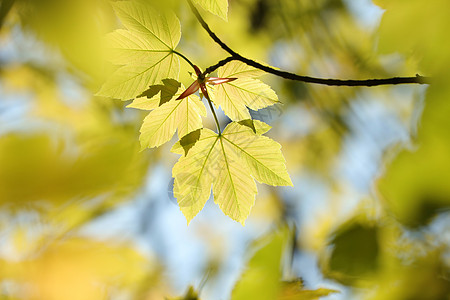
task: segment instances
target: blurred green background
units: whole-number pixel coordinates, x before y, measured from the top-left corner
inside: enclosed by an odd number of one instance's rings
[[[276,91],[282,104],[252,113],[253,117],[273,126],[267,135],[280,142],[294,186],[278,188],[259,185],[256,203],[244,227],[228,218],[210,201],[188,227],[172,195],[171,168],[179,157],[169,151],[172,144],[139,152],[139,128],[145,116],[144,112],[124,107],[130,103],[93,96],[114,68],[105,60],[103,35],[121,26],[111,6],[112,0],[0,0],[0,299],[160,299],[176,297],[183,299],[314,299],[449,299],[450,233],[450,44],[448,38],[450,11],[448,0],[357,0],[229,0],[228,22],[200,9],[208,24],[231,48],[245,56],[294,73],[328,78],[359,79],[422,75],[433,76],[433,85],[389,86],[370,88],[320,86],[285,80],[266,74],[262,79]],[[181,21],[182,37],[178,50],[204,69],[228,55],[203,31],[184,0],[165,1]],[[186,87],[191,81],[189,66],[182,62],[180,80]],[[215,128],[211,116],[203,120],[207,128]],[[219,114],[221,122],[229,122],[224,114]],[[148,0],[152,6],[161,2]]]

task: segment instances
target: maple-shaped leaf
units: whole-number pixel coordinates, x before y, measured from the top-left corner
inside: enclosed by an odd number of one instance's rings
[[[121,65],[104,84],[97,95],[125,100],[131,99],[142,93],[147,87],[161,83],[161,79],[170,78],[179,79],[179,58],[175,55],[174,50],[179,42],[181,35],[180,22],[172,12],[158,12],[148,5],[140,2],[130,1],[117,1],[113,5],[117,15],[127,30],[121,29],[114,31],[107,36],[107,44],[111,48],[110,59],[114,64]]]
[[[235,121],[250,119],[251,117],[247,107],[253,110],[256,110],[267,107],[279,102],[276,93],[270,87],[254,77],[260,76],[265,73],[238,61],[233,61],[218,69],[218,76],[222,78],[238,78],[236,80],[222,84],[216,87],[214,100],[216,105],[220,105],[226,115]]]
[[[140,137],[141,149],[157,147],[169,141],[177,130],[179,139],[196,130],[202,127],[202,121],[201,116],[206,116],[206,111],[205,107],[197,95],[193,95],[177,100],[176,98],[186,89],[181,85],[176,94],[168,101],[157,107],[146,116],[140,130],[141,134]],[[148,101],[155,102],[154,96]],[[162,98],[157,97],[156,100],[159,102]]]
[[[235,220],[244,224],[254,203],[257,190],[254,179],[270,185],[293,185],[286,170],[285,161],[280,150],[281,146],[274,141],[255,132],[247,126],[232,121],[225,129],[223,133],[219,135],[208,129],[200,129],[200,137],[191,140],[187,154],[181,150],[183,145],[177,143],[173,148],[173,152],[184,154],[173,167],[174,187],[174,195],[177,199],[181,210],[189,223],[192,219],[204,206],[210,195],[212,184],[214,200],[225,214]]]
[[[222,18],[227,21],[228,4],[228,0],[193,0],[193,2],[201,6],[201,7]]]

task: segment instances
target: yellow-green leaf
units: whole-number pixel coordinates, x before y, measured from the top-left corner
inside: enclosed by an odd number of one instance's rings
[[[239,61],[231,61],[219,69],[219,77],[223,77],[242,78],[249,77],[253,78],[262,76],[262,75],[266,74],[265,72],[259,69],[257,69]]]
[[[215,170],[216,178],[213,187],[213,192],[214,200],[225,214],[244,225],[245,221],[250,213],[255,201],[255,196],[257,192],[256,185],[253,179],[246,168],[241,166],[242,164],[239,153],[231,144],[221,137],[216,148]]]
[[[283,227],[278,230],[262,238],[254,247],[259,248],[250,260],[246,269],[237,283],[232,292],[231,300],[237,300],[255,299],[268,300],[277,299],[281,291],[281,284],[280,280],[282,273],[281,266],[290,233],[288,227]]]
[[[225,20],[227,20],[228,4],[228,0],[193,0],[194,2],[202,7],[206,10],[207,10],[216,15],[224,19]]]
[[[179,71],[179,59],[173,52],[181,37],[180,23],[173,13],[156,11],[148,5],[141,3],[129,1],[122,1],[114,3],[114,8],[118,17],[128,30],[117,30],[106,37],[111,51],[111,62],[123,66],[116,70],[105,83],[97,94],[103,96],[126,100],[134,98],[150,86],[160,83],[164,78],[173,78],[178,79]]]
[[[172,173],[175,179],[173,191],[181,210],[189,223],[194,216],[198,214],[205,204],[209,197],[211,192],[211,185],[213,181],[215,172],[213,165],[212,153],[218,140],[217,134],[208,129],[202,129],[200,133],[200,137],[195,146],[190,149],[187,155],[180,158],[173,168]]]
[[[159,106],[160,100],[160,93],[159,93],[151,98],[143,97],[139,97],[134,99],[133,102],[126,106],[126,107],[130,108],[134,108],[144,110],[151,110],[155,109]]]
[[[203,208],[210,195],[212,184],[214,200],[226,215],[243,224],[247,218],[254,203],[257,190],[255,185],[254,178],[261,182],[273,185],[292,185],[285,166],[285,161],[281,153],[279,144],[254,132],[247,126],[231,122],[220,136],[208,129],[201,129],[199,138],[195,137],[188,142],[189,148],[187,154],[181,149],[186,148],[179,142],[173,147],[172,151],[183,155],[175,165],[173,169],[174,185],[174,194],[177,199],[181,209],[188,222]]]
[[[201,116],[206,116],[206,110],[203,104],[198,97],[194,95],[178,100],[175,99],[185,90],[184,86],[181,86],[177,93],[173,97],[172,99],[153,110],[144,120],[143,124],[140,130],[141,134],[140,137],[141,149],[157,147],[165,143],[171,139],[177,129],[178,131],[178,137],[181,138],[189,133],[202,127],[202,121]]]
[[[244,160],[252,175],[260,182],[275,186],[293,186],[286,169],[285,160],[281,152],[281,145],[267,137],[254,134],[250,128],[233,122],[226,129],[223,134],[224,139],[228,141],[240,154],[240,155]]]
[[[278,102],[278,98],[275,92],[270,87],[259,80],[251,77],[262,75],[258,69],[258,71],[240,62],[231,62],[218,70],[218,76],[224,78],[229,77],[238,79],[227,83],[221,84],[216,87],[215,96],[214,100],[216,104],[221,106],[226,115],[230,117],[233,120],[237,121],[251,118],[247,107],[256,110],[270,106]]]

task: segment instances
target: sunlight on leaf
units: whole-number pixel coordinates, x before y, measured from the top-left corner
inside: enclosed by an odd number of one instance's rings
[[[193,2],[199,5],[205,9],[218,16],[224,19],[225,20],[227,20],[228,4],[228,0],[193,0]]]
[[[256,189],[254,178],[260,182],[272,185],[293,185],[285,168],[285,161],[281,153],[281,145],[266,137],[254,133],[249,127],[234,122],[229,124],[220,136],[208,129],[202,129],[198,140],[188,153],[180,158],[173,168],[174,186],[174,194],[184,215],[189,223],[192,219],[203,207],[210,195],[212,184],[214,200],[220,207],[224,213],[233,219],[244,224],[255,201]],[[182,145],[173,146],[173,151],[180,154],[184,154],[181,149]]]
[[[140,132],[141,149],[157,147],[165,143],[171,139],[177,129],[178,131],[178,138],[180,139],[190,133],[202,127],[202,121],[201,116],[206,116],[206,108],[196,95],[191,95],[188,97],[178,100],[175,99],[185,90],[184,86],[181,86],[178,91],[171,100],[154,109],[144,120]]]
[[[111,50],[111,59],[113,63],[124,66],[120,67],[105,83],[97,94],[101,96],[117,98],[123,100],[131,99],[142,93],[145,89],[152,85],[159,84],[163,79],[168,78],[178,79],[179,71],[179,59],[173,52],[181,37],[180,23],[175,15],[171,12],[158,12],[148,5],[136,2],[126,1],[122,1],[114,3],[114,8],[119,18],[128,30],[119,29],[108,35],[107,39]]]
[[[215,96],[214,100],[216,104],[221,106],[227,116],[236,121],[252,118],[251,117],[247,107],[253,110],[256,110],[267,107],[279,102],[276,94],[269,86],[254,78],[253,77],[262,75],[260,70],[256,70],[248,66],[241,62],[234,61],[218,69],[218,76],[222,78],[238,78],[237,80],[219,85],[215,88]]]

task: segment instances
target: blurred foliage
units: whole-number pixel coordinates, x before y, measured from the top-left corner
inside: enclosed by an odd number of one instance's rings
[[[86,299],[102,299],[115,297],[121,293],[127,292],[138,295],[142,288],[148,289],[152,285],[157,286],[158,280],[157,269],[149,270],[149,261],[134,250],[125,246],[110,245],[81,238],[72,238],[62,241],[57,241],[46,246],[42,254],[17,262],[0,261],[0,278],[11,280],[24,284],[26,288],[20,291],[18,295],[11,294],[26,299]],[[154,261],[152,266],[156,267]]]
[[[291,300],[297,299],[306,300],[313,300],[337,292],[333,290],[322,288],[315,290],[310,290],[304,289],[301,280],[281,281],[286,258],[287,248],[292,232],[287,226],[283,226],[257,241],[252,248],[257,249],[255,253],[251,258],[241,277],[233,289],[231,300],[258,298],[256,299],[268,299]]]
[[[330,240],[331,253],[326,264],[328,270],[324,270],[326,275],[346,284],[350,284],[356,280],[361,281],[373,274],[377,271],[379,263],[379,256],[380,248],[378,238],[378,231],[375,226],[371,226],[365,222],[358,222],[354,220],[350,220],[345,224],[341,225],[333,235],[331,242]]]
[[[448,86],[449,70],[446,66],[450,61],[450,54],[446,40],[447,32],[450,27],[448,12],[442,9],[443,5],[447,5],[445,1],[433,1],[429,5],[425,5],[420,1],[409,2],[407,10],[403,8],[404,1],[392,1],[388,3],[380,2],[387,9],[380,26],[380,49],[385,52],[390,51],[400,51],[412,57],[422,69],[434,78],[434,83],[427,91],[425,99],[426,103],[413,148],[401,151],[381,179],[379,184],[381,192],[385,197],[391,211],[406,225],[414,227],[428,224],[437,213],[447,210],[450,204],[450,187],[448,183],[450,166],[450,159],[448,155],[450,148],[449,122],[450,106],[449,102],[450,92]],[[417,26],[418,22],[425,19],[431,19],[425,26]],[[404,36],[405,28],[416,33],[411,36]]]
[[[243,55],[299,74],[343,79],[423,75],[433,76],[433,84],[428,87],[382,87],[368,89],[309,85],[268,76],[264,79],[277,93],[282,105],[279,110],[258,111],[260,119],[273,127],[270,133],[281,143],[296,190],[291,191],[258,186],[258,199],[248,224],[257,227],[258,238],[268,227],[292,218],[298,226],[298,235],[292,243],[297,255],[308,251],[319,257],[322,274],[349,289],[353,297],[363,299],[449,299],[449,268],[448,211],[450,200],[450,117],[450,52],[447,33],[450,25],[448,0],[373,0],[384,10],[380,24],[369,26],[354,12],[352,1],[334,0],[229,0],[228,22],[203,10],[202,14],[213,30],[232,48]],[[92,96],[114,68],[104,61],[103,35],[121,26],[108,0],[2,0],[0,7],[0,299],[160,299],[183,292],[174,292],[174,284],[164,277],[167,271],[160,254],[142,255],[133,243],[122,244],[123,236],[109,242],[82,235],[84,228],[134,199],[146,182],[146,176],[156,162],[172,167],[173,157],[159,156],[159,150],[139,152],[138,129],[144,115],[120,103]],[[348,295],[295,279],[298,275],[284,259],[292,232],[285,227],[263,237],[245,252],[252,256],[232,292],[232,299],[306,299],[317,299],[330,294],[338,300]],[[227,56],[198,24],[184,1],[172,0],[163,2],[154,0],[151,4],[171,6],[181,21],[182,38],[177,49],[204,69]],[[215,269],[227,270],[223,261],[228,244],[210,223],[199,221],[203,228],[200,232],[213,253]],[[391,128],[374,124],[375,107],[381,107],[405,128],[407,144],[392,144]],[[370,186],[362,191],[342,173],[341,164],[350,166],[355,181],[365,177],[357,171],[383,167],[371,196]],[[354,140],[376,153],[370,157],[375,168],[347,149]],[[202,288],[195,285],[177,299],[204,299]],[[181,62],[180,81],[186,85],[192,81],[185,62]],[[151,223],[153,217],[144,210],[138,222]],[[205,284],[219,281],[219,270]],[[321,190],[311,198],[307,192],[314,188]],[[204,121],[205,127],[214,128],[209,119]],[[362,205],[352,203],[353,198],[364,201]],[[384,115],[379,123],[388,123]],[[377,155],[384,153],[381,163]]]

